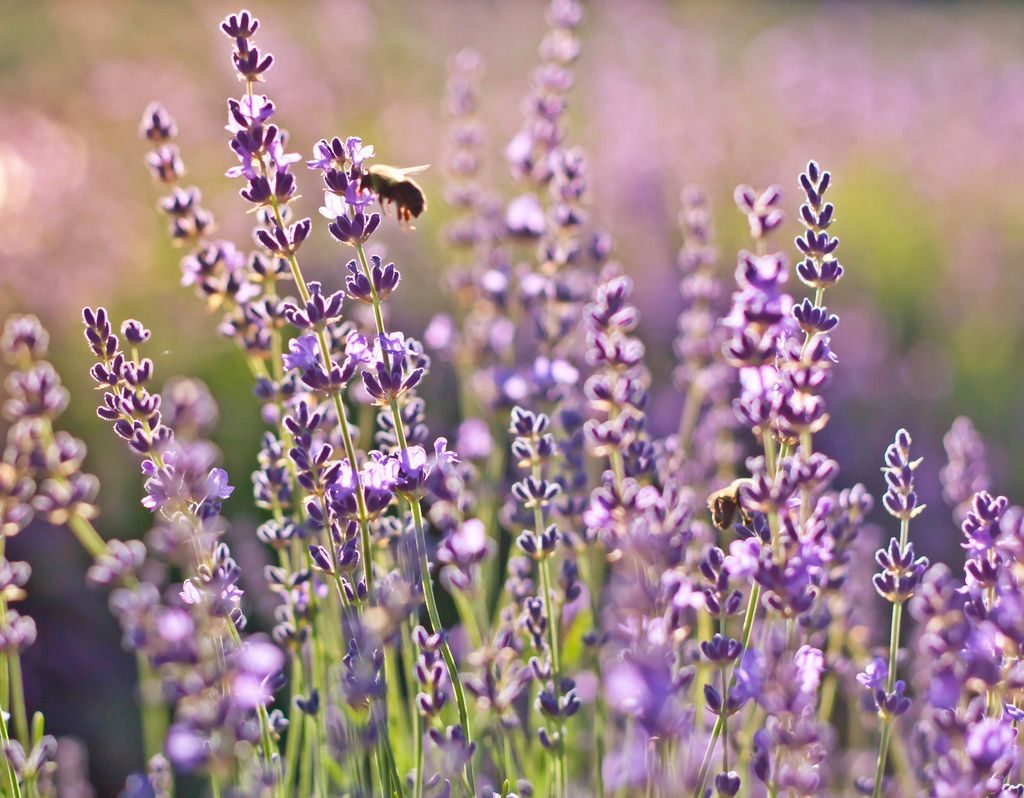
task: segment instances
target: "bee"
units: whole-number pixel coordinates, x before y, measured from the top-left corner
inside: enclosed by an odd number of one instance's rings
[[[743,523],[749,525],[751,521],[749,515],[740,502],[740,490],[745,484],[751,481],[748,479],[737,479],[724,488],[714,492],[708,497],[707,506],[711,514],[712,522],[715,527],[724,531],[731,528],[735,520],[737,512],[739,513]]]
[[[405,168],[399,168],[381,164],[370,165],[362,175],[361,182],[362,187],[375,193],[382,207],[388,204],[394,205],[399,220],[408,224],[411,218],[419,217],[427,208],[425,193],[419,184],[409,176],[427,170],[428,165],[423,165]]]

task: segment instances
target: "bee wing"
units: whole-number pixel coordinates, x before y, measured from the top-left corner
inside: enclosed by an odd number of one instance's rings
[[[423,164],[415,166],[402,168],[396,170],[402,173],[403,176],[407,176],[421,173],[430,168],[430,164]]]

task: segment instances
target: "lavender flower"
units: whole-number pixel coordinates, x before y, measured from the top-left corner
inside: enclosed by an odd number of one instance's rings
[[[961,522],[966,514],[969,503],[975,493],[990,489],[990,478],[987,467],[985,443],[969,418],[963,416],[956,418],[943,440],[948,460],[940,474],[943,484],[943,495],[946,501],[953,509],[957,521]]]
[[[283,125],[289,105],[269,95],[275,60],[257,40],[261,21],[244,9],[222,20],[239,91],[226,101],[227,170],[252,221],[246,241],[219,239],[199,185],[189,185],[176,123],[158,103],[146,109],[140,130],[171,242],[182,248],[181,278],[218,317],[215,330],[237,343],[251,374],[262,421],[251,479],[253,522],[229,529],[224,513],[245,505],[210,438],[219,413],[212,392],[197,380],[176,377],[158,391],[152,332],[134,318],[118,325],[103,307],[82,311],[100,417],[138,459],[148,530],[138,539],[106,541],[97,534],[99,482],[84,470],[85,446],[56,425],[73,399],[47,359],[48,336],[34,316],[14,316],[4,327],[6,444],[0,457],[0,538],[31,535],[32,519],[66,526],[91,555],[86,580],[108,589],[124,646],[138,661],[147,767],[127,780],[126,795],[170,795],[174,772],[207,781],[212,795],[453,795],[839,795],[1020,796],[1017,730],[1024,717],[1024,595],[1021,569],[1024,511],[995,491],[978,433],[963,419],[947,434],[943,489],[962,531],[963,575],[917,555],[908,525],[925,510],[909,433],[900,429],[885,455],[883,507],[901,523],[899,535],[882,544],[865,486],[839,484],[844,451],[815,451],[815,436],[828,425],[837,318],[824,296],[842,277],[829,172],[810,160],[799,178],[796,284],[774,240],[789,210],[781,189],[740,186],[733,195],[752,240],[739,254],[731,297],[720,287],[709,194],[692,187],[682,192],[681,311],[671,347],[645,330],[627,249],[620,264],[589,200],[599,185],[567,122],[583,17],[577,0],[552,0],[520,127],[504,151],[513,184],[493,187],[485,167],[483,58],[467,49],[451,59],[447,93],[445,284],[453,302],[417,338],[392,301],[424,274],[384,255],[428,205],[424,188],[359,135],[324,136],[306,162],[323,194],[318,216],[299,215],[306,173]],[[16,608],[31,588],[32,568],[0,553],[0,793],[50,795],[60,770],[77,775],[25,704],[19,655],[46,632]],[[344,255],[312,282],[303,273],[318,235]],[[659,404],[669,373],[678,398],[668,424]],[[450,403],[428,405],[429,387],[441,377]],[[889,639],[876,615],[890,605]],[[910,635],[902,627],[904,605],[916,623]]]
[[[908,540],[910,520],[921,513],[926,507],[917,503],[917,495],[914,489],[914,472],[922,460],[912,460],[910,455],[911,437],[906,430],[900,429],[885,454],[885,477],[888,489],[882,501],[886,510],[901,522],[899,541],[893,537],[887,549],[880,549],[876,555],[876,561],[882,570],[873,579],[876,591],[893,604],[887,675],[884,688],[877,688],[874,693],[875,703],[882,722],[882,732],[873,785],[873,795],[877,798],[882,794],[886,762],[894,718],[909,710],[909,702],[903,695],[905,684],[897,679],[897,669],[902,610],[905,602],[912,597],[929,564],[927,558],[915,558],[913,546]]]

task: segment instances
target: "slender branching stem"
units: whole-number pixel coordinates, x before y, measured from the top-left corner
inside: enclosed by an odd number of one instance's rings
[[[417,550],[419,561],[422,590],[433,632],[443,631],[434,590],[427,550],[422,510],[418,497],[411,497],[409,503],[415,530]],[[466,698],[459,671],[445,634],[442,634],[441,650],[456,699],[460,722],[468,745],[472,742]],[[363,245],[357,243],[355,247],[360,265],[371,287],[373,309],[378,336],[387,335],[380,299],[373,284],[372,275]],[[401,450],[409,448],[401,411],[397,399],[392,398],[389,404],[398,445]],[[465,769],[472,793],[476,795],[476,784],[472,762],[469,758]],[[386,366],[390,367],[390,357],[382,344],[381,351]]]
[[[902,599],[893,603],[889,644],[888,665],[888,673],[885,693],[892,694],[897,680],[897,668],[903,603]],[[873,798],[881,798],[885,770],[891,738],[892,726],[894,718],[887,712],[883,712],[881,720],[881,734],[876,764],[873,791]],[[900,538],[900,550],[904,550],[907,546],[909,534],[909,518],[903,517],[901,521]]]

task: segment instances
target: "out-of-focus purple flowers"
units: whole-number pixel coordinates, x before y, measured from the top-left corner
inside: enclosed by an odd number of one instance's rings
[[[421,341],[393,325],[394,292],[413,283],[382,252],[384,238],[427,209],[423,192],[358,136],[324,137],[306,164],[320,179],[324,223],[297,216],[301,177],[276,102],[258,91],[275,60],[254,41],[260,21],[244,10],[222,22],[241,91],[227,103],[230,170],[253,219],[251,249],[217,238],[199,188],[186,185],[176,123],[159,104],[147,108],[141,129],[172,241],[185,248],[181,280],[223,316],[218,330],[238,343],[251,371],[264,425],[251,482],[265,560],[252,556],[253,541],[228,536],[222,509],[242,502],[209,438],[219,411],[206,386],[180,377],[156,391],[149,329],[132,319],[118,327],[103,307],[83,310],[100,417],[141,461],[141,498],[153,527],[139,540],[103,540],[92,526],[99,483],[82,470],[85,446],[53,425],[71,399],[46,357],[48,336],[34,317],[13,317],[4,328],[6,445],[0,460],[0,532],[12,538],[35,516],[68,527],[92,557],[88,581],[111,590],[110,604],[138,666],[148,769],[130,781],[125,794],[169,795],[171,769],[208,781],[212,794],[445,796],[588,795],[1012,796],[1022,793],[1017,737],[1024,697],[1023,510],[994,492],[978,432],[961,419],[946,438],[945,495],[963,530],[964,574],[918,556],[909,534],[926,492],[905,429],[885,451],[881,502],[900,530],[881,547],[866,486],[840,487],[843,452],[819,452],[839,319],[824,302],[843,276],[829,173],[811,160],[800,175],[795,267],[773,243],[787,219],[784,189],[739,187],[733,195],[752,240],[738,255],[731,297],[722,287],[707,195],[695,186],[682,192],[681,305],[673,351],[678,424],[662,435],[649,405],[668,372],[653,365],[670,347],[645,336],[628,259],[614,260],[611,237],[590,222],[588,159],[570,143],[567,119],[583,9],[575,0],[553,0],[520,128],[504,151],[515,185],[503,193],[485,186],[480,55],[463,50],[451,61],[447,103],[452,125],[443,168],[448,182],[451,312],[434,318]],[[0,786],[38,795],[53,775],[54,744],[28,718],[20,682],[20,652],[37,637],[34,623],[11,608],[30,589],[28,564],[0,559],[0,726],[5,744]],[[451,371],[452,435],[434,435],[421,387],[435,377],[433,357]],[[344,247],[344,258],[320,281],[305,280],[306,243],[316,236]]]

